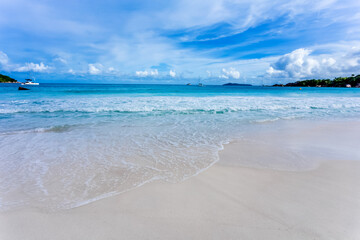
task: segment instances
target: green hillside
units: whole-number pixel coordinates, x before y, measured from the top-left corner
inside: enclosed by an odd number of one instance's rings
[[[0,83],[17,83],[18,81],[8,76],[0,74]]]

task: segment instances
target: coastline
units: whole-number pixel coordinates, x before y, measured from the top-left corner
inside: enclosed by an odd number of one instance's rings
[[[356,144],[353,138],[360,133],[360,125],[353,122],[331,122],[327,125],[317,121],[313,127],[289,121],[274,124],[269,131],[254,131],[244,139],[240,139],[229,144],[219,153],[220,161],[205,171],[183,182],[173,184],[161,182],[153,182],[128,192],[80,207],[60,212],[48,213],[33,209],[24,209],[0,213],[0,238],[4,240],[25,239],[115,239],[120,237],[126,239],[217,239],[221,238],[232,239],[360,239],[360,187],[358,187],[360,166],[359,156],[350,151]],[[308,169],[297,171],[282,168],[286,162],[273,160],[279,159],[286,160],[292,155],[285,151],[290,148],[305,159],[312,158],[317,164]],[[261,167],[253,162],[272,155],[272,162],[276,165]],[[250,139],[255,141],[244,141]]]

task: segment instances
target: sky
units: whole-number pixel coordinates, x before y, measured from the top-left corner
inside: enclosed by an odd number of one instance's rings
[[[42,82],[113,83],[152,83],[181,84],[189,82],[202,82],[206,84],[220,84],[228,82],[247,83],[258,85],[291,82],[304,79],[321,78],[330,78],[360,74],[360,1],[356,0],[229,0],[141,0],[105,0],[101,1],[67,0],[60,1],[46,0],[0,0],[0,73],[8,75],[18,80],[31,76]]]

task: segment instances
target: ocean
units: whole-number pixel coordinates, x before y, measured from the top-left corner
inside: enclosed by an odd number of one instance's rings
[[[43,84],[32,86],[30,91],[17,91],[18,84],[0,84],[0,210],[4,211],[23,207],[32,207],[50,210],[67,209],[83,205],[96,200],[124,192],[152,181],[178,182],[193,176],[206,169],[218,161],[218,153],[226,143],[242,137],[244,133],[261,125],[276,121],[311,120],[345,120],[358,119],[360,115],[360,89],[350,88],[317,88],[277,87],[197,86],[175,85]],[[294,161],[292,168],[298,167]]]

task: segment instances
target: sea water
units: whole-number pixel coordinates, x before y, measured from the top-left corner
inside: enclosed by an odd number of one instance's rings
[[[43,84],[31,87],[31,91],[17,91],[17,84],[1,84],[0,89],[0,211],[27,206],[50,210],[65,209],[80,206],[95,200],[121,193],[155,180],[171,182],[178,182],[193,176],[209,167],[218,160],[218,151],[222,149],[223,144],[240,137],[247,130],[263,123],[280,120],[291,121],[295,119],[352,119],[360,117],[360,89],[330,88],[303,88],[215,86],[155,85]],[[304,167],[293,161],[289,167]]]

